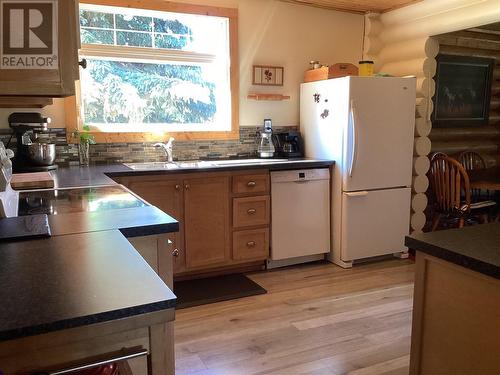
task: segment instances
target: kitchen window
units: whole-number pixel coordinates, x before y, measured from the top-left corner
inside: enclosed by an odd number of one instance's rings
[[[174,134],[181,139],[183,134],[189,139],[202,138],[230,138],[237,133],[238,105],[238,79],[235,64],[237,59],[236,48],[237,19],[236,10],[170,3],[153,9],[144,9],[125,7],[126,1],[103,0],[90,3],[80,3],[80,36],[81,42],[80,59],[86,59],[87,67],[81,70],[77,104],[80,125],[89,125],[93,133],[113,133],[128,134],[133,133]],[[131,6],[137,5],[142,3],[131,2]],[[109,6],[116,3],[122,6]],[[169,7],[168,11],[160,8]]]

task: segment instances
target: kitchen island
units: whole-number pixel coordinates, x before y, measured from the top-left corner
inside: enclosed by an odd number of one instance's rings
[[[410,375],[425,374],[465,374],[497,374],[500,367],[500,279],[500,222],[416,235],[406,238],[406,246],[416,251],[416,270],[410,367]]]
[[[76,194],[83,189],[75,189],[70,201],[75,212],[48,214],[52,237],[41,239],[5,242],[0,242],[0,302],[0,373],[16,375],[42,373],[65,372],[98,364],[117,363],[123,371],[131,371],[135,374],[174,374],[173,322],[176,298],[172,291],[172,248],[169,237],[180,228],[176,219],[143,201],[138,207],[108,209],[89,212],[80,206],[83,195]],[[116,195],[131,194],[115,183],[113,190],[104,188],[104,201],[114,202]],[[30,202],[36,202],[37,193],[42,198],[47,192],[30,192]],[[25,233],[30,234],[30,220],[25,220]]]

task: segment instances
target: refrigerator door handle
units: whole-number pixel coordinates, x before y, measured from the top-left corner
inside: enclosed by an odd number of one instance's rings
[[[352,134],[352,153],[349,171],[349,177],[352,177],[355,164],[357,157],[357,138],[356,118],[356,114],[355,110],[354,101],[351,101],[351,105],[350,114],[351,118]]]
[[[368,195],[368,191],[359,191],[357,192],[351,192],[345,193],[347,197],[363,197]]]

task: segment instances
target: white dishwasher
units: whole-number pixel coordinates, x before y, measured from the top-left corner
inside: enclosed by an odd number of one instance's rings
[[[326,168],[321,169],[309,169],[271,172],[271,213],[272,217],[271,228],[271,259],[267,261],[268,269],[287,265],[307,262],[324,258],[324,254],[330,252],[330,171]]]

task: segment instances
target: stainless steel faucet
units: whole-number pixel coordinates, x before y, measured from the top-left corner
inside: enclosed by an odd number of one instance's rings
[[[175,139],[172,137],[170,137],[167,143],[155,143],[154,145],[155,147],[159,147],[163,149],[167,157],[167,162],[169,163],[173,163],[173,143]]]

